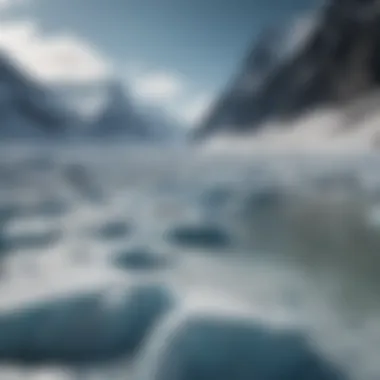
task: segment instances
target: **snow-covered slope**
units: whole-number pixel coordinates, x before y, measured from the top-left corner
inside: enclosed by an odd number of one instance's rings
[[[107,97],[106,103],[103,109],[98,116],[92,123],[89,129],[89,135],[105,138],[119,137],[122,135],[127,135],[130,137],[142,138],[146,132],[145,125],[142,120],[137,114],[134,108],[128,99],[121,84],[116,81],[113,81],[107,85],[106,91]]]
[[[87,84],[57,84],[49,86],[45,86],[30,76],[9,57],[0,51],[0,139],[39,138],[60,138],[81,139],[98,138],[102,140],[124,138],[131,141],[163,141],[172,140],[177,137],[179,129],[175,121],[166,116],[164,111],[150,107],[139,107],[126,92],[121,81],[116,80]]]
[[[140,105],[131,98],[126,92],[121,82],[117,80],[112,80],[104,86],[105,104],[95,119],[90,121],[87,127],[87,132],[89,136],[104,139],[117,139],[124,138],[133,141],[166,141],[175,139],[179,134],[180,129],[174,120],[165,114],[164,110],[158,109],[154,107]]]
[[[233,132],[256,131],[263,128],[269,121],[287,121],[321,107],[339,108],[377,89],[380,82],[380,27],[379,0],[362,1],[352,0],[347,1],[329,0],[317,11],[309,15],[301,17],[286,30],[280,29],[263,34],[245,59],[239,73],[219,99],[198,130],[200,136],[208,135],[228,129]]]
[[[64,134],[68,120],[69,115],[67,111],[53,95],[50,91],[34,80],[20,68],[6,55],[0,52],[0,139],[25,137],[29,138],[55,136]]]

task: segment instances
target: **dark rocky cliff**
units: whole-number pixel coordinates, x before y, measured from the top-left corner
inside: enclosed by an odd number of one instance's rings
[[[275,119],[288,119],[302,114],[309,110],[327,105],[336,107],[366,94],[380,87],[380,0],[331,0],[325,2],[319,10],[310,15],[309,26],[302,31],[298,31],[302,36],[295,36],[282,30],[272,31],[263,34],[245,59],[239,73],[214,105],[195,133],[196,137],[204,137],[228,129],[234,133],[258,131],[265,122]],[[283,51],[288,39],[296,37],[300,40],[288,53]]]

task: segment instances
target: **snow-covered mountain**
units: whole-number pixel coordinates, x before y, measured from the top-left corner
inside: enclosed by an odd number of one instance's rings
[[[146,126],[141,117],[137,114],[135,109],[127,97],[122,85],[116,81],[113,81],[107,84],[106,93],[106,102],[104,108],[96,118],[91,123],[88,129],[88,133],[92,136],[103,138],[110,138],[119,137],[123,135],[127,135],[132,138],[144,138],[147,132]]]
[[[124,138],[133,141],[166,141],[174,139],[179,135],[180,128],[177,122],[169,117],[164,110],[150,106],[143,106],[135,101],[129,96],[121,82],[117,80],[113,80],[105,85],[105,104],[97,116],[88,123],[86,130],[89,137],[105,139],[117,139]]]
[[[0,51],[0,139],[15,138],[32,138],[62,136],[67,132],[67,126],[69,122],[69,112],[49,90],[32,78],[5,54]]]
[[[173,120],[162,110],[147,106],[143,107],[136,104],[126,92],[122,82],[114,79],[97,83],[85,84],[56,84],[48,87],[40,83],[32,77],[7,55],[0,52],[0,140],[22,138],[46,138],[94,139],[108,140],[124,138],[130,141],[152,141],[173,140],[179,135],[177,122]]]
[[[289,27],[276,29],[263,34],[254,44],[237,75],[227,87],[196,132],[197,136],[205,136],[216,133],[228,131],[235,133],[258,131],[269,122],[276,121],[285,122],[304,115],[309,111],[325,107],[337,109],[350,103],[378,89],[380,82],[380,0],[360,0],[327,0],[319,10],[300,18]]]
[[[150,135],[157,141],[162,141],[183,142],[186,138],[186,127],[182,121],[169,114],[166,110],[157,106],[144,104],[137,105],[137,107],[140,114],[143,115],[144,119],[150,126]]]

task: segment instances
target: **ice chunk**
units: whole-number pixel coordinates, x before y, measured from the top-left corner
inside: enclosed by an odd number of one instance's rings
[[[126,288],[115,288],[77,293],[56,299],[52,299],[4,313],[0,315],[0,361],[23,363],[40,363],[45,364],[51,362],[67,364],[77,364],[107,360],[134,354],[139,348],[143,339],[160,317],[174,305],[175,297],[169,288],[160,284],[139,284]]]
[[[184,308],[181,312],[171,315],[155,332],[146,347],[143,355],[135,370],[135,379],[142,380],[274,380],[342,380],[341,374],[315,350],[301,333],[289,328],[270,327],[259,321],[250,317],[248,313],[236,309],[226,310],[214,306],[214,311],[209,309]]]

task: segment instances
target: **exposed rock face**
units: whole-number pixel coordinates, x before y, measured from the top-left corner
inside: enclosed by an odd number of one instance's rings
[[[282,120],[298,116],[309,110],[323,106],[340,106],[378,89],[380,82],[380,2],[376,0],[329,0],[319,10],[308,17],[303,17],[284,33],[284,29],[264,33],[245,60],[239,74],[221,97],[195,134],[200,137],[231,128],[233,132],[258,131],[265,122],[275,119]]]

